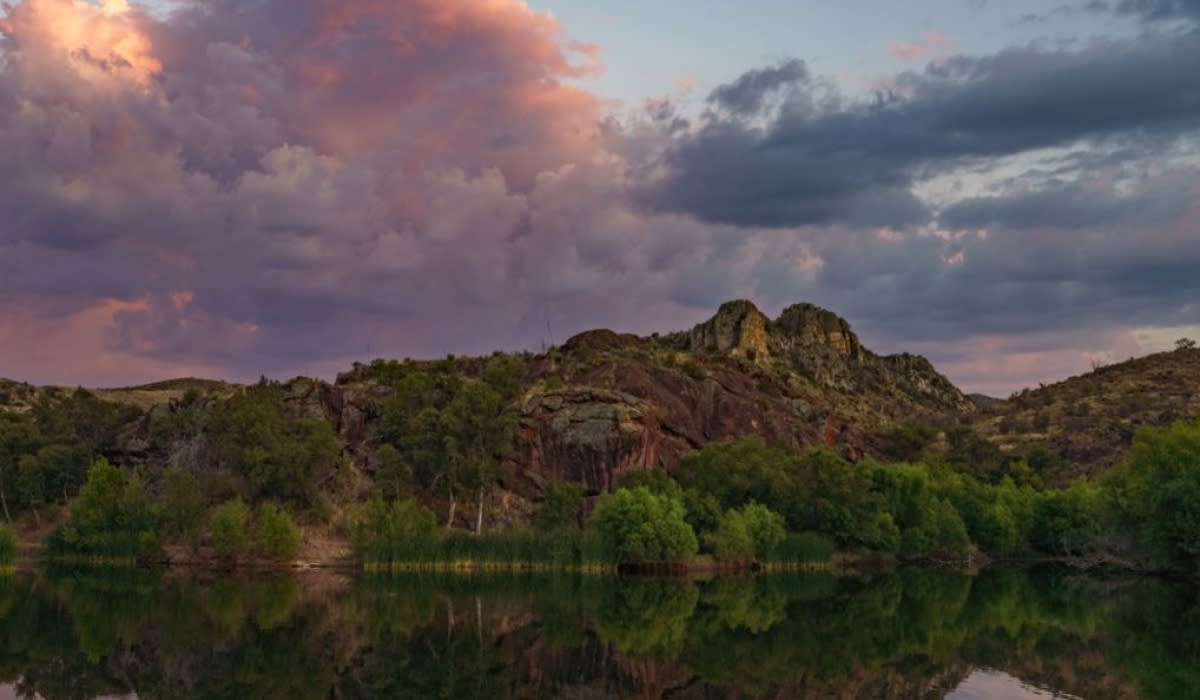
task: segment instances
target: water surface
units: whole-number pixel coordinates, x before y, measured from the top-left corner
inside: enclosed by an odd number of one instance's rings
[[[950,698],[954,700],[1059,698],[1200,698],[1200,606],[1193,588],[1156,580],[1090,577],[1049,572],[991,572],[974,577],[916,571],[860,579],[798,574],[695,582],[564,577],[404,577],[267,575],[198,577],[177,572],[70,570],[0,577],[0,698],[374,698]]]

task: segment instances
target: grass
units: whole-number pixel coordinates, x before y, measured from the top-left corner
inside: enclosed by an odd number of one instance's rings
[[[617,562],[600,539],[593,534],[571,529],[555,532],[542,532],[525,530],[477,535],[457,532],[432,537],[404,538],[388,541],[375,540],[359,547],[365,570],[377,572],[553,572],[607,573],[614,571]]]

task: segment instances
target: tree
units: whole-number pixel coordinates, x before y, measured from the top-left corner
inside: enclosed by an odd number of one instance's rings
[[[41,448],[37,454],[37,459],[45,475],[46,500],[52,496],[61,497],[61,503],[66,504],[69,499],[69,493],[79,488],[85,479],[88,462],[87,456],[80,448],[64,444],[52,444]]]
[[[778,545],[786,536],[783,518],[764,506],[751,502],[739,509],[731,509],[724,514],[710,537],[710,542],[714,553],[720,560],[746,560],[764,557]]]
[[[378,561],[390,560],[394,554],[416,543],[422,543],[433,538],[437,525],[436,518],[432,512],[412,499],[387,502],[377,492],[370,500],[351,509],[349,515],[349,528],[352,541],[361,556],[373,558]]]
[[[696,553],[699,546],[694,532],[685,519],[681,501],[655,494],[644,486],[633,489],[620,489],[613,493],[602,496],[591,519],[592,526],[598,531],[608,547],[615,552],[620,562],[658,562],[684,559]]]
[[[900,550],[901,555],[908,558],[948,560],[960,560],[968,554],[971,542],[962,518],[952,505],[944,499],[932,498],[925,503],[919,523],[903,531]]]
[[[52,538],[52,545],[79,553],[119,556],[146,557],[158,550],[158,524],[140,481],[102,458],[89,467],[87,479],[71,506],[68,520]]]
[[[1141,546],[1151,558],[1168,567],[1191,571],[1200,569],[1200,424],[1177,423],[1165,428],[1142,427],[1135,435],[1133,444],[1124,461],[1109,478],[1116,492],[1119,511],[1126,528],[1136,532]]]
[[[37,457],[33,455],[24,455],[18,462],[18,488],[23,505],[31,510],[39,527],[41,523],[39,510],[45,505],[46,499],[45,475]]]
[[[581,513],[583,489],[581,485],[577,483],[554,480],[546,485],[541,509],[538,513],[535,521],[539,529],[547,531],[578,527]]]
[[[245,553],[249,540],[248,523],[250,510],[241,499],[233,499],[218,506],[210,516],[210,525],[213,547],[219,557],[235,560]]]
[[[293,501],[302,505],[313,505],[318,498],[317,471],[335,464],[342,449],[336,435],[325,420],[290,415],[284,402],[281,388],[270,384],[261,384],[249,388],[213,408],[206,427],[220,466],[232,470],[245,480],[250,498],[271,498]]]
[[[1175,346],[1176,350],[1195,350],[1197,347],[1197,343],[1195,340],[1188,338],[1182,338],[1176,341]]]
[[[167,535],[194,546],[198,541],[201,534],[204,513],[206,505],[204,496],[196,479],[192,474],[177,467],[171,467],[164,475],[162,496],[159,505],[160,520]]]
[[[428,489],[445,493],[448,503],[446,527],[453,527],[459,497],[463,491],[476,491],[478,496],[475,530],[481,532],[486,495],[499,477],[502,461],[511,448],[517,424],[515,417],[506,410],[516,383],[507,379],[507,371],[497,371],[496,378],[499,388],[484,380],[464,378],[450,359],[427,366],[412,365],[396,373],[393,397],[385,403],[381,423],[381,434],[385,442],[395,448],[405,462],[413,466],[416,476]]]
[[[23,416],[0,411],[0,502],[6,521],[11,522],[12,518],[10,513],[8,495],[17,495],[18,466],[21,458],[36,451],[40,446],[42,439],[35,424]]]
[[[67,398],[60,400],[44,398],[34,404],[32,414],[38,429],[48,442],[71,445],[79,449],[88,462],[93,461],[102,453],[114,445],[119,428],[127,421],[137,416],[139,412],[136,408],[105,401],[85,389],[80,388],[71,393]]]
[[[294,559],[302,544],[302,533],[288,513],[274,503],[266,503],[260,509],[257,526],[256,539],[259,550],[267,558],[278,561]]]
[[[376,478],[376,483],[385,500],[395,500],[407,497],[411,494],[413,474],[412,468],[397,449],[392,444],[384,444],[377,451],[379,466]]]

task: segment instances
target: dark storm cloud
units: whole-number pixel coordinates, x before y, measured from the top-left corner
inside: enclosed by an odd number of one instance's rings
[[[913,225],[926,222],[929,213],[910,191],[919,178],[971,162],[1012,156],[1042,148],[1085,143],[1095,145],[1118,138],[1160,142],[1197,129],[1200,119],[1200,32],[1134,41],[1096,41],[1076,50],[1047,50],[1035,47],[1018,48],[983,57],[956,56],[933,64],[923,71],[900,74],[873,102],[853,103],[794,97],[775,114],[748,118],[714,115],[700,130],[676,139],[662,160],[667,174],[645,186],[643,200],[657,209],[691,213],[714,222],[776,226],[847,224]]]
[[[1122,195],[1109,189],[1090,188],[1083,183],[1071,182],[1008,195],[969,198],[959,201],[939,212],[939,224],[946,229],[981,229],[991,227],[1018,229],[1042,227],[1069,230],[1133,224],[1152,226],[1177,220],[1189,211],[1195,196],[1186,186],[1149,192],[1142,192],[1135,196]]]
[[[1200,0],[1122,0],[1115,6],[1118,13],[1136,15],[1147,21],[1156,21],[1186,19],[1200,19]]]
[[[773,67],[748,71],[733,82],[719,86],[711,92],[708,98],[709,103],[735,114],[750,115],[760,111],[768,97],[784,88],[809,81],[809,73],[803,61],[794,59]]]

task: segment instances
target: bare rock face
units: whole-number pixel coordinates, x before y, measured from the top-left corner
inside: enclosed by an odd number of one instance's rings
[[[645,468],[656,463],[652,434],[647,424],[651,409],[643,400],[626,393],[589,387],[572,387],[553,391],[536,391],[527,396],[522,406],[519,436],[519,452],[521,456],[511,468],[512,475],[531,482],[539,489],[549,480],[554,479],[581,483],[588,495],[609,491],[620,475],[633,469]]]
[[[742,300],[723,304],[714,317],[687,332],[669,336],[665,341],[672,347],[691,353],[715,353],[742,358],[792,371],[822,388],[863,396],[881,393],[928,404],[927,408],[970,413],[974,408],[970,400],[924,358],[908,354],[882,357],[863,347],[847,321],[831,311],[806,303],[787,307],[776,320],[771,320],[750,302]]]
[[[771,321],[752,303],[744,299],[724,303],[712,319],[695,327],[686,337],[686,349],[696,353],[711,352],[723,353],[736,357],[744,357],[753,361],[766,358],[768,353],[768,327]]]

